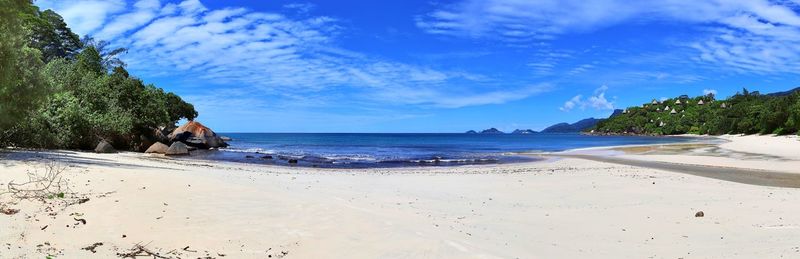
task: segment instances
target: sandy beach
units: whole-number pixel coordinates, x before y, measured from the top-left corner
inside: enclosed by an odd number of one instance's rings
[[[332,169],[298,168],[174,159],[136,153],[98,154],[69,151],[4,151],[0,153],[0,182],[5,192],[7,182],[23,183],[28,179],[27,172],[43,172],[50,160],[63,167],[63,178],[68,181],[64,197],[25,200],[8,193],[0,195],[0,240],[0,258],[113,258],[152,253],[165,258],[604,258],[761,258],[800,257],[800,189],[768,186],[726,180],[726,169],[763,173],[757,179],[780,173],[789,178],[800,177],[800,148],[797,137],[750,136],[722,136],[726,143],[686,147],[665,145],[634,149],[619,148],[603,150],[602,154],[580,153],[587,156],[611,156],[616,162],[548,154],[543,162],[451,167],[372,169]],[[680,171],[706,167],[715,178]],[[631,166],[624,161],[658,162],[666,168],[644,163]],[[683,168],[668,167],[670,164],[690,166]]]

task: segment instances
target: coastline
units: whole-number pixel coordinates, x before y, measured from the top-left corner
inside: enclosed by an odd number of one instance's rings
[[[71,192],[63,199],[23,200],[0,194],[0,207],[20,210],[12,215],[0,215],[0,245],[1,257],[119,257],[138,244],[165,257],[245,257],[328,258],[332,257],[371,258],[434,257],[438,258],[589,257],[600,258],[639,257],[766,257],[797,256],[796,229],[800,227],[800,189],[749,185],[657,169],[567,157],[538,162],[448,167],[417,167],[357,169],[327,169],[168,159],[139,153],[98,154],[67,151],[13,151],[0,153],[0,183],[25,181],[27,171],[40,170],[45,163],[53,159],[66,166],[65,176],[70,182]],[[753,137],[734,137],[719,146],[731,152],[659,149],[636,153],[618,154],[621,158],[690,163],[728,163],[745,169],[769,164],[794,165],[792,142],[757,135]],[[734,156],[745,146],[759,151],[761,146],[771,147],[770,154],[742,160]],[[89,198],[86,202],[64,206],[73,198]],[[705,218],[693,217],[697,211],[705,211]],[[92,252],[83,248],[100,243]]]

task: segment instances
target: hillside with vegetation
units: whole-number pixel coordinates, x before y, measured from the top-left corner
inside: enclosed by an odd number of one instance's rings
[[[666,135],[685,134],[709,134],[713,135],[728,134],[797,134],[800,127],[800,92],[794,91],[763,95],[758,92],[752,92],[745,89],[728,99],[717,100],[713,94],[691,98],[685,95],[675,98],[658,101],[654,100],[636,107],[629,107],[623,113],[598,123],[592,132],[598,134]]]
[[[173,128],[180,119],[193,119],[198,115],[193,106],[174,94],[150,84],[146,84],[126,71],[125,64],[116,57],[125,52],[124,48],[109,48],[108,43],[94,40],[87,36],[82,39],[71,31],[60,15],[50,10],[41,11],[29,0],[0,0],[0,78],[0,146],[41,148],[90,149],[104,139],[119,149],[142,151],[161,137],[164,129]]]

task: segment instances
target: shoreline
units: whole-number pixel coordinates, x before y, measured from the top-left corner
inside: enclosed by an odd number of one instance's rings
[[[0,153],[0,183],[26,181],[28,172],[41,172],[53,159],[64,165],[69,190],[63,198],[25,199],[0,194],[0,210],[18,210],[10,215],[0,215],[0,257],[23,258],[53,256],[57,258],[114,257],[136,250],[138,245],[163,257],[271,258],[397,258],[420,257],[451,258],[555,258],[684,257],[768,258],[796,256],[796,231],[800,226],[800,189],[750,185],[658,169],[568,157],[548,159],[542,162],[448,167],[421,167],[354,169],[308,168],[170,159],[134,153],[100,154],[65,151],[14,151]],[[735,137],[721,146],[730,153],[707,149],[655,148],[616,156],[626,159],[720,163],[731,163],[745,168],[771,163],[791,169],[798,162],[772,157],[736,158],[742,146],[758,149],[762,145],[785,153],[794,151],[795,139]],[[705,218],[694,217],[698,211],[705,211]],[[83,249],[98,243],[93,252]]]

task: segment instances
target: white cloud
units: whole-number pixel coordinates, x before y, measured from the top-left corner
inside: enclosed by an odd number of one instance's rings
[[[435,107],[454,108],[475,105],[497,104],[526,98],[550,89],[545,85],[530,86],[526,83],[498,88],[489,77],[458,71],[451,71],[393,61],[336,47],[336,43],[343,30],[336,19],[329,17],[304,15],[299,18],[276,13],[258,12],[241,8],[233,8],[210,10],[197,0],[185,0],[179,3],[163,4],[156,0],[140,0],[127,11],[121,11],[119,7],[90,5],[103,10],[92,30],[115,45],[130,47],[129,52],[123,56],[131,71],[149,78],[164,76],[185,78],[187,84],[214,84],[224,87],[219,89],[199,89],[195,96],[205,95],[209,97],[222,96],[220,92],[243,91],[262,96],[280,96],[280,100],[296,100],[304,98],[329,98],[333,96],[350,101],[360,99],[387,104],[405,105],[411,104]],[[84,9],[89,1],[59,2],[56,11]],[[309,9],[314,6],[290,4],[284,7],[291,9]],[[310,105],[319,105],[312,102],[304,102]],[[65,17],[70,25],[73,21]]]
[[[96,33],[95,37],[104,40],[111,40],[123,33],[141,26],[155,18],[161,8],[161,3],[157,0],[140,0],[134,4],[134,11],[120,15],[115,17],[98,32]]]
[[[695,60],[729,67],[742,72],[771,73],[800,73],[800,39],[800,16],[797,4],[784,1],[752,0],[711,0],[689,1],[684,0],[636,1],[614,0],[464,0],[453,4],[446,4],[426,14],[416,17],[416,25],[427,33],[462,37],[496,39],[516,44],[557,37],[563,34],[587,32],[624,23],[678,22],[707,28],[707,35],[699,35],[698,40],[686,44],[696,50]]]
[[[589,97],[584,100],[581,95],[577,95],[565,102],[563,106],[559,108],[559,110],[568,112],[575,108],[586,109],[587,107],[599,110],[614,110],[614,105],[613,101],[609,101],[605,96],[606,92],[608,88],[605,84],[595,90],[592,96]]]
[[[583,103],[582,99],[582,95],[577,95],[565,102],[563,106],[559,108],[562,111],[570,111],[575,108],[575,107],[580,105]]]
[[[606,91],[609,89],[604,85],[599,88],[595,90],[594,95],[588,98],[588,106],[600,110],[613,110],[614,106],[613,102],[607,100],[605,96]]]
[[[701,92],[703,92],[703,95],[707,95],[711,94],[716,96],[717,94],[717,90],[711,89],[705,89]]]
[[[124,0],[81,0],[71,1],[49,0],[39,0],[35,3],[43,10],[50,9],[57,10],[60,15],[64,18],[70,28],[76,33],[80,35],[84,35],[92,33],[102,26],[110,15],[124,10],[126,4]]]

